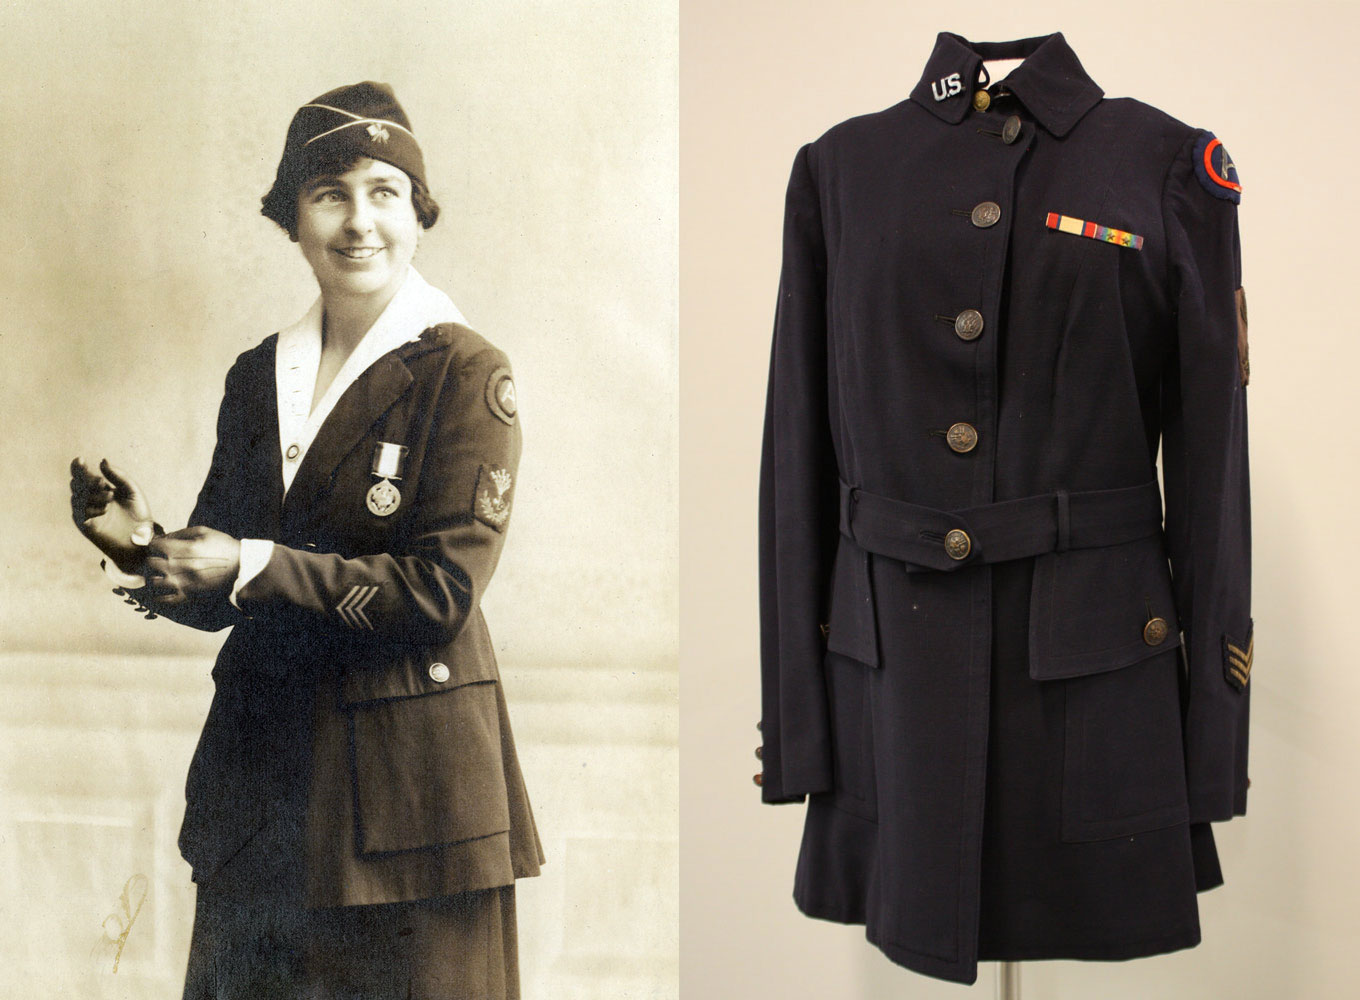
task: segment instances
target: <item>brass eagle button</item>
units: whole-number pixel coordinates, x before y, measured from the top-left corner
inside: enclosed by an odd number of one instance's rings
[[[430,666],[428,672],[431,679],[435,682],[441,684],[447,682],[450,676],[449,668],[441,662],[436,662]]]
[[[988,92],[980,89],[974,93],[972,100],[972,106],[976,111],[983,112],[989,108],[991,102],[991,98]]]
[[[987,228],[996,224],[1001,219],[1001,207],[993,201],[985,201],[973,207],[970,217],[973,225],[980,228]]]
[[[978,437],[976,429],[970,424],[965,422],[959,422],[952,425],[947,431],[946,440],[949,447],[956,453],[967,453],[974,449],[977,443]]]
[[[1008,118],[1003,126],[1002,135],[1003,142],[1008,145],[1013,144],[1019,137],[1022,130],[1022,122],[1018,115],[1013,115]]]
[[[755,785],[759,786],[763,786],[763,773],[757,773],[753,775],[753,781]]]
[[[971,550],[971,540],[968,534],[960,529],[953,529],[945,535],[944,542],[946,553],[952,560],[961,560],[967,557]]]
[[[759,746],[755,748],[755,757],[759,760],[763,760],[763,746]]]
[[[1143,632],[1143,638],[1146,644],[1153,646],[1161,644],[1166,638],[1168,634],[1168,624],[1162,617],[1154,617],[1146,623]]]
[[[961,340],[968,341],[974,340],[981,334],[984,324],[983,316],[978,310],[969,308],[963,311],[955,318],[954,327],[955,333]]]

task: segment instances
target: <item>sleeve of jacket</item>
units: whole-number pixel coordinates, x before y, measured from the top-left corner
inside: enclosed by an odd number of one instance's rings
[[[1163,464],[1166,533],[1178,614],[1184,632],[1186,661],[1184,731],[1191,822],[1221,821],[1246,813],[1249,673],[1253,638],[1250,611],[1251,561],[1247,410],[1246,321],[1237,219],[1237,194],[1228,187],[1218,191],[1204,172],[1206,142],[1216,142],[1209,133],[1196,132],[1182,149],[1167,175],[1163,210],[1176,318],[1176,348],[1168,362],[1162,382]]]
[[[759,491],[759,558],[762,682],[762,800],[770,803],[793,802],[832,788],[832,757],[821,623],[825,621],[830,572],[837,536],[838,477],[828,421],[826,292],[827,265],[813,148],[805,145],[797,156],[787,190],[781,271],[767,397]]]
[[[464,355],[454,346],[435,402],[415,495],[401,500],[413,504],[404,542],[395,550],[350,557],[277,545],[263,570],[241,588],[238,598],[242,611],[254,618],[292,622],[409,643],[438,643],[455,639],[478,604],[499,558],[509,518],[521,445],[518,417],[497,415],[488,404],[489,385],[510,369],[505,355],[491,346]]]

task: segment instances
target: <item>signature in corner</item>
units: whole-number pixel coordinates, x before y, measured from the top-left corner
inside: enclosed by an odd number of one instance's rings
[[[149,881],[145,875],[137,874],[130,877],[123,886],[120,898],[122,913],[110,913],[102,922],[105,938],[116,946],[112,973],[117,973],[122,951],[127,939],[147,896]],[[116,935],[110,928],[111,921],[117,926]]]

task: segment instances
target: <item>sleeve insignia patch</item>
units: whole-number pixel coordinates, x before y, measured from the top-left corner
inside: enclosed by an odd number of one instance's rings
[[[1235,292],[1238,318],[1238,336],[1237,340],[1239,360],[1240,382],[1243,387],[1247,386],[1249,382],[1248,329],[1247,309],[1244,288],[1239,287]]]
[[[1248,637],[1245,645],[1239,645],[1225,634],[1223,638],[1224,666],[1224,676],[1230,686],[1239,691],[1243,690],[1248,683],[1251,671],[1254,649],[1254,627],[1249,623]]]
[[[1194,154],[1194,164],[1195,174],[1199,182],[1208,192],[1216,197],[1236,203],[1240,202],[1242,189],[1236,168],[1222,142],[1211,133],[1206,132],[1201,135],[1196,144]]]
[[[353,586],[336,607],[335,611],[349,628],[357,630],[364,629],[372,631],[373,627],[365,612],[365,608],[379,589],[378,585]]]
[[[510,370],[506,367],[500,367],[491,373],[486,385],[485,396],[488,407],[493,415],[507,424],[513,424],[517,410],[516,392]]]
[[[483,465],[479,468],[474,505],[476,519],[497,531],[503,531],[511,513],[513,482],[511,473],[504,468]]]

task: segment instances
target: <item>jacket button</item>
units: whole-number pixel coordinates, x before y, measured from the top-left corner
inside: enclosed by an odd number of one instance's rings
[[[757,773],[753,775],[753,781],[755,785],[759,786],[763,786],[763,773]]]
[[[1013,144],[1019,137],[1022,130],[1022,123],[1019,116],[1013,115],[1008,118],[1003,126],[1002,135],[1003,142],[1006,144]]]
[[[759,760],[763,760],[763,746],[759,746],[755,748],[755,757]]]
[[[975,206],[971,212],[971,223],[980,228],[987,228],[996,224],[1001,219],[1001,209],[997,203],[990,201],[985,201]]]
[[[971,550],[971,540],[968,534],[960,529],[953,529],[945,535],[944,544],[946,553],[952,560],[961,560],[967,557]]]
[[[1161,644],[1166,638],[1168,634],[1168,624],[1162,617],[1154,617],[1147,622],[1143,631],[1143,638],[1146,644],[1153,646]]]
[[[981,334],[984,324],[983,316],[977,309],[966,309],[955,318],[954,329],[957,336],[964,341],[973,341]]]
[[[978,437],[976,429],[970,424],[965,422],[959,422],[952,425],[948,430],[946,438],[949,447],[957,453],[967,453],[974,449],[977,443]]]
[[[990,105],[992,99],[986,90],[979,90],[974,93],[972,100],[972,105],[975,110],[981,112],[986,111]]]
[[[293,443],[288,446],[288,447],[285,453],[286,460],[292,461],[296,460],[300,452],[299,444]]]
[[[449,668],[441,662],[436,662],[430,666],[428,672],[430,677],[434,682],[442,684],[449,680],[450,674]]]

